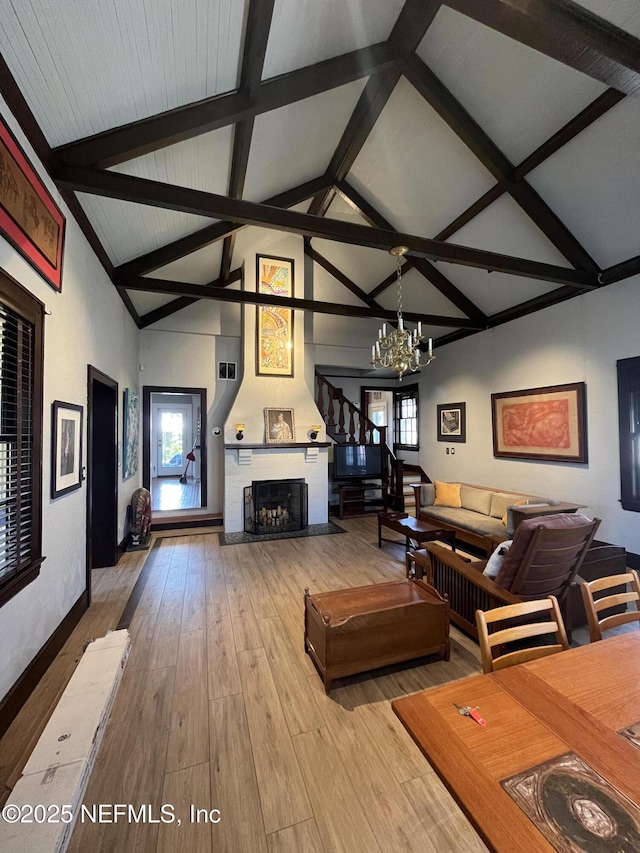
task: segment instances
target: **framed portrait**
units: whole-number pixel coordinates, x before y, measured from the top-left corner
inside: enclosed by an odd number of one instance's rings
[[[295,433],[294,410],[291,408],[264,408],[265,420],[265,431],[266,443],[282,443],[295,441]]]
[[[52,405],[52,459],[51,482],[51,497],[56,498],[80,488],[82,480],[82,443],[83,421],[83,407],[78,405],[59,401],[54,401]]]
[[[122,465],[124,481],[134,475],[138,469],[138,459],[140,424],[140,402],[138,392],[128,388],[124,390],[123,422],[123,461]]]
[[[293,326],[294,312],[291,308],[272,306],[257,306],[257,375],[293,376]],[[257,292],[274,296],[289,297],[294,296],[294,261],[290,259],[257,255],[256,259],[257,263],[256,280]]]
[[[437,441],[454,442],[466,443],[466,405],[463,401],[458,403],[444,404],[437,405]]]
[[[564,385],[544,387],[491,395],[494,457],[518,458],[581,463],[587,462],[586,406],[586,390],[584,382]]]
[[[0,117],[0,232],[55,291],[61,292],[62,283],[62,262],[65,227],[65,218],[39,177],[22,149],[4,121]]]

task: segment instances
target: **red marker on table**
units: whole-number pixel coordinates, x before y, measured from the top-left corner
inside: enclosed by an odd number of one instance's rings
[[[454,706],[458,709],[458,711],[461,715],[468,716],[481,726],[485,726],[486,722],[479,712],[478,708],[473,708],[469,706],[461,706],[454,702]]]

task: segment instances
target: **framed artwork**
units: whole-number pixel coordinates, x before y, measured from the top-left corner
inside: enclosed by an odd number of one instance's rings
[[[134,475],[138,469],[138,458],[140,423],[140,402],[138,392],[128,388],[124,390],[123,425],[123,481]]]
[[[51,497],[56,498],[80,488],[82,480],[82,450],[83,410],[82,406],[55,400],[52,405],[52,459],[51,482]]]
[[[273,306],[257,306],[257,375],[293,376],[293,309]],[[285,258],[258,256],[256,278],[257,292],[274,296],[289,297],[294,296],[294,260]]]
[[[452,442],[466,443],[466,403],[460,401],[459,403],[443,404],[437,405],[437,441]]]
[[[294,411],[292,408],[264,408],[265,420],[265,429],[266,443],[282,443],[291,441],[295,441],[295,434]]]
[[[545,387],[491,395],[494,457],[519,458],[580,463],[587,463],[586,414],[586,392],[584,382],[564,385]]]
[[[42,182],[22,149],[4,121],[0,117],[0,232],[34,268],[54,290],[60,292],[62,285],[62,262],[65,226],[65,218]]]

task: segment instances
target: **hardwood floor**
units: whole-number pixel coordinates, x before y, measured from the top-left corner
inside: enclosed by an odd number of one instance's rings
[[[78,821],[68,849],[73,853],[117,851],[188,851],[192,853],[317,853],[333,851],[425,851],[477,853],[486,849],[391,711],[390,699],[480,671],[478,647],[453,629],[451,661],[428,658],[337,681],[329,697],[303,648],[303,590],[307,586],[314,592],[404,578],[403,549],[390,543],[378,550],[375,518],[355,518],[341,522],[349,534],[220,547],[217,533],[162,537],[151,553],[147,579],[130,624],[132,651],[84,799],[86,805],[101,803],[149,804],[157,821],[162,804],[171,804],[181,825],[120,820],[101,824]],[[115,626],[143,559],[134,553],[127,568],[107,569],[97,585],[111,616],[102,618],[101,629]],[[192,820],[191,806],[200,809],[198,821]]]

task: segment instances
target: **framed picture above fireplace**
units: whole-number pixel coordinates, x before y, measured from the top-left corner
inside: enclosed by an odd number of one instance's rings
[[[265,435],[266,443],[283,443],[295,441],[295,433],[294,410],[291,408],[265,408]]]
[[[276,305],[259,305],[257,309],[257,375],[293,376],[293,326],[294,312],[289,308]],[[279,297],[294,297],[294,261],[290,259],[257,255],[256,284],[258,293]]]

